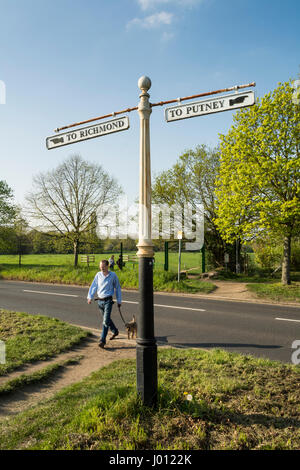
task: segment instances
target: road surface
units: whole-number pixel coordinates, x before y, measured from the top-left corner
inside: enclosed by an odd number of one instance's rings
[[[300,340],[300,309],[296,307],[270,304],[225,301],[191,296],[163,294],[154,294],[155,312],[155,334],[158,345],[170,345],[178,347],[217,348],[281,361],[290,364],[293,351],[292,344],[295,340]],[[82,287],[1,280],[0,285],[0,308],[37,314],[58,318],[69,323],[90,328],[101,328],[102,322],[96,301],[91,305],[87,304],[86,299],[88,288]],[[138,318],[138,291],[123,291],[122,313],[126,321],[131,320],[133,314]],[[113,308],[113,319],[119,329],[124,332],[124,326],[115,304]]]

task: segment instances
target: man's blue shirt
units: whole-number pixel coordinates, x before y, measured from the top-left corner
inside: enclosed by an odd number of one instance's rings
[[[87,298],[92,299],[97,291],[97,298],[105,298],[114,295],[114,290],[116,290],[117,303],[121,305],[122,298],[121,293],[121,289],[118,277],[113,271],[109,271],[106,277],[100,270],[96,275],[90,287]]]

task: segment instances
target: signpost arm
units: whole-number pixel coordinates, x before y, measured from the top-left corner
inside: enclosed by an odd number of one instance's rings
[[[136,351],[137,375],[137,390],[141,397],[144,405],[151,406],[156,406],[157,402],[157,347],[154,335],[153,279],[153,259],[154,255],[153,246],[151,238],[151,180],[150,157],[150,132],[149,125],[151,110],[148,91],[151,86],[151,80],[147,77],[141,77],[138,82],[138,86],[142,91],[138,108],[140,119],[140,185],[139,208],[139,233],[138,250],[137,255],[139,259],[139,303],[138,326],[138,334]]]

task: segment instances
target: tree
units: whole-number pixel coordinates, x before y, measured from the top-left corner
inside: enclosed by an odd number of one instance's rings
[[[117,197],[122,191],[116,180],[108,175],[101,166],[84,160],[78,155],[73,155],[52,171],[37,175],[33,180],[34,189],[26,198],[28,205],[28,214],[35,219],[41,221],[43,228],[49,231],[54,229],[58,233],[63,234],[72,242],[74,249],[74,265],[77,267],[80,242],[85,233],[90,231],[91,225],[96,223],[95,214],[99,214],[102,208],[114,203]]]
[[[11,189],[5,181],[0,180],[0,252],[5,253],[14,251],[14,246],[13,233],[14,235],[13,225],[16,215],[16,208],[13,204],[13,193]]]
[[[280,236],[283,242],[282,284],[290,284],[290,272],[291,238],[299,233],[300,225],[300,171],[300,156],[299,152],[300,136],[300,107],[293,102],[294,88],[287,82],[279,85],[273,92],[266,95],[253,106],[239,111],[234,117],[234,124],[226,135],[221,135],[221,165],[217,184],[218,214],[215,222],[223,237],[229,242],[236,240],[247,241],[255,237]]]
[[[219,148],[211,149],[204,145],[199,145],[193,150],[187,150],[180,156],[178,160],[171,169],[162,172],[155,178],[152,191],[152,197],[154,202],[158,204],[166,204],[170,206],[177,203],[182,207],[188,202],[194,209],[197,204],[203,204],[205,223],[205,243],[207,248],[213,255],[213,261],[218,264],[222,264],[224,259],[224,251],[225,245],[215,224],[214,220],[216,217],[216,203],[215,192],[216,180],[219,168],[220,160]]]
[[[21,266],[22,255],[28,253],[32,248],[28,234],[28,224],[26,220],[22,216],[19,209],[16,219],[14,223],[14,237],[15,241],[16,251],[19,257],[19,266]]]
[[[11,189],[5,181],[1,180],[0,181],[0,224],[1,226],[9,224],[11,224],[16,215],[16,211],[15,207],[12,202],[13,198],[13,193]]]

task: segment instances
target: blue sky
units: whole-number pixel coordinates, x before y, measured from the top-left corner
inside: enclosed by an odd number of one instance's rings
[[[137,105],[139,99],[138,78],[145,74],[151,78],[150,101],[156,102],[256,81],[256,95],[262,96],[276,87],[278,83],[297,77],[300,70],[299,44],[300,2],[296,0],[57,0],[0,0],[0,83],[5,84],[6,92],[5,104],[0,104],[0,179],[4,179],[14,191],[16,201],[21,204],[27,191],[31,191],[33,175],[54,168],[71,154],[78,153],[87,160],[101,164],[105,170],[116,177],[131,201],[138,196],[139,180],[139,120],[137,112],[129,113],[130,130],[47,151],[44,140],[58,127]],[[232,124],[233,111],[169,123],[164,122],[164,107],[154,107],[151,117],[151,155],[152,175],[171,167],[183,151],[203,143],[213,146],[218,145],[218,134],[227,132]]]

